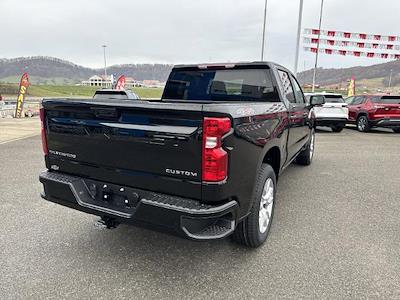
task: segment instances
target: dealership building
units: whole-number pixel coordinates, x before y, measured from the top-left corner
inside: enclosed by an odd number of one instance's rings
[[[101,75],[94,75],[87,80],[81,82],[81,85],[86,86],[93,86],[105,88],[112,88],[113,80],[117,80],[117,78],[113,78],[113,75],[107,75],[109,76]],[[141,84],[133,78],[131,77],[126,77],[125,80],[125,86],[126,88],[130,88],[138,86],[141,86]]]

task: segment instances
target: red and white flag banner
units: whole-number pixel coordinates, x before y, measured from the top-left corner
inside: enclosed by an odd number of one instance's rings
[[[309,28],[305,28],[307,29],[304,29],[304,35],[335,37],[349,39],[365,40],[389,42],[400,42],[400,36],[394,35],[371,34],[365,33],[358,33],[341,31],[329,30],[322,30]]]
[[[126,81],[126,77],[123,75],[121,75],[118,79],[116,83],[116,89],[119,90],[123,90],[125,87]]]
[[[366,42],[362,42],[342,40],[336,40],[324,38],[316,38],[304,37],[303,40],[304,44],[316,44],[333,46],[340,47],[348,47],[359,48],[372,49],[393,50],[400,51],[400,45],[390,44],[386,44]]]
[[[400,53],[396,54],[383,53],[373,52],[358,51],[348,50],[343,50],[326,48],[308,47],[304,47],[304,50],[310,52],[315,53],[319,52],[320,53],[331,55],[351,56],[362,57],[374,58],[389,59],[393,60],[394,59],[400,59]]]

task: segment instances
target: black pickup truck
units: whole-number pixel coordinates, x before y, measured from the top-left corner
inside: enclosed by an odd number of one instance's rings
[[[41,112],[43,148],[47,170],[39,175],[44,187],[43,199],[92,214],[100,216],[104,226],[113,227],[120,223],[129,223],[172,233],[195,240],[205,240],[223,238],[232,234],[234,240],[250,247],[257,247],[266,240],[273,217],[277,181],[282,171],[293,161],[303,165],[309,165],[313,157],[315,136],[312,106],[319,103],[307,104],[302,91],[294,76],[282,66],[265,62],[200,65],[183,65],[174,67],[169,77],[161,101],[121,101],[117,99],[43,99]]]

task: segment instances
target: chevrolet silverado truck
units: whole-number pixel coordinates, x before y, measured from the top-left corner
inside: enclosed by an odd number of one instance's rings
[[[126,101],[115,99],[43,99],[41,112],[43,150],[47,170],[40,174],[40,180],[44,187],[43,199],[91,214],[100,216],[103,225],[111,228],[123,222],[171,233],[194,240],[218,239],[232,235],[234,240],[249,247],[258,247],[266,240],[272,221],[275,203],[277,181],[282,171],[293,161],[303,165],[309,165],[313,159],[315,141],[314,118],[311,107],[322,103],[307,103],[299,84],[290,71],[274,63],[254,62],[231,64],[185,65],[175,66],[171,72],[161,99],[157,101]]]

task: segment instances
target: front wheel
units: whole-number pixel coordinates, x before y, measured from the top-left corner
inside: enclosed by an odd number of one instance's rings
[[[370,130],[370,126],[369,121],[367,117],[368,116],[363,115],[361,116],[359,116],[357,120],[357,127],[358,131],[363,132],[368,132]]]
[[[296,160],[297,163],[301,165],[310,165],[312,161],[314,155],[315,143],[315,131],[316,130],[312,129],[310,138],[304,150],[301,151],[298,156]]]
[[[263,244],[267,238],[271,226],[273,215],[275,202],[276,188],[276,176],[272,167],[267,164],[263,164],[260,169],[256,181],[255,189],[251,199],[253,204],[249,215],[238,224],[236,229],[232,236],[234,241],[245,246],[255,248]]]

